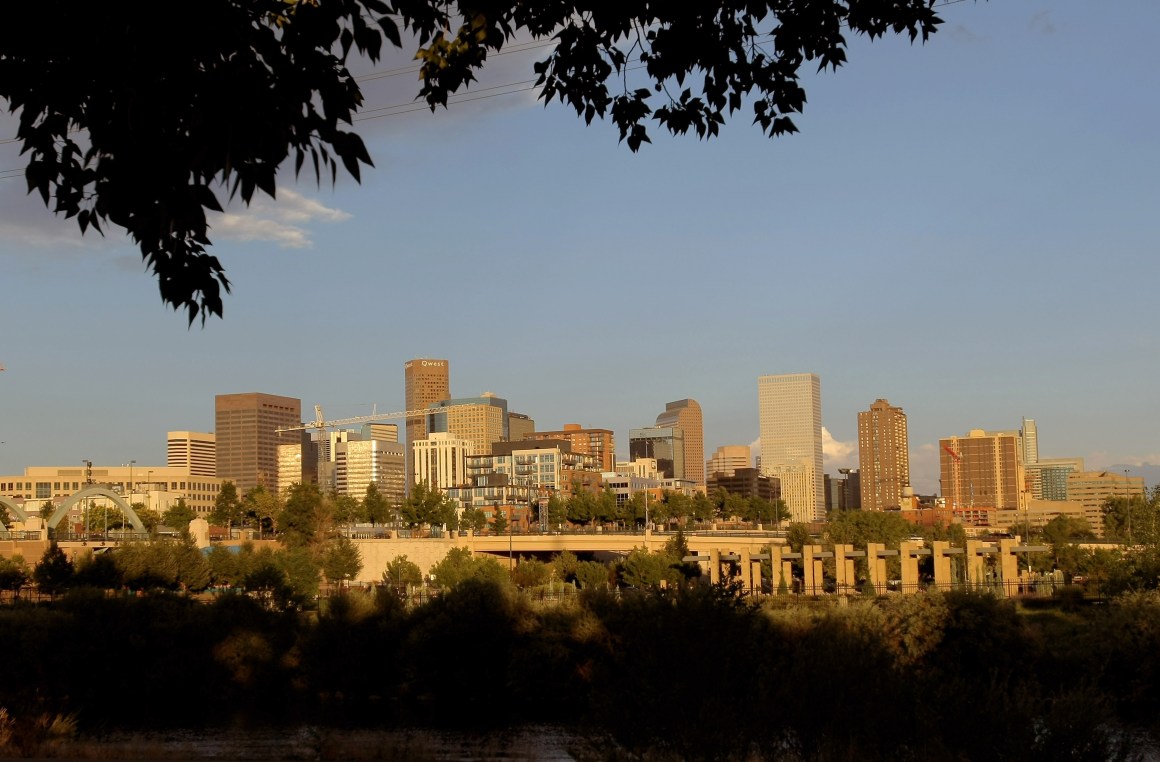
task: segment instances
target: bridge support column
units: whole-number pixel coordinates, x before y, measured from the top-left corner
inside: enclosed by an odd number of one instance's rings
[[[854,551],[851,544],[835,544],[833,548],[835,571],[835,584],[836,592],[840,595],[847,595],[856,593],[856,581],[854,567],[854,560],[848,555]]]
[[[910,541],[901,541],[899,547],[899,554],[901,565],[901,580],[903,592],[912,594],[918,592],[920,588],[920,581],[918,569],[918,560],[912,553],[923,544]]]
[[[721,567],[720,550],[714,547],[710,552],[709,568],[710,574],[710,580],[711,584],[716,585],[720,583],[721,579]]]
[[[951,559],[949,553],[950,543],[946,541],[932,541],[932,548],[934,571],[934,579],[936,588],[940,590],[947,590],[952,587],[953,581],[951,570]]]
[[[748,547],[741,549],[740,558],[740,566],[742,586],[746,592],[753,592],[754,585],[753,568],[751,557],[751,552]],[[760,574],[758,574],[758,580],[760,580]]]
[[[824,591],[824,578],[823,561],[818,556],[823,549],[818,545],[804,545],[802,549],[804,595],[821,595]]]
[[[876,595],[884,595],[887,591],[888,578],[885,559],[878,554],[885,549],[885,545],[881,543],[872,543],[868,542],[866,550],[869,581]]]
[[[783,554],[787,550],[785,546],[777,545],[770,545],[771,573],[771,588],[775,595],[783,588],[788,592],[792,592],[792,563],[788,560],[783,559]]]
[[[1018,560],[1013,549],[1019,544],[1019,540],[1009,538],[999,540],[999,556],[998,561],[999,573],[1002,585],[1002,595],[1011,596],[1017,594],[1019,582],[1018,575]]]
[[[966,557],[965,561],[966,571],[966,581],[970,586],[978,588],[984,587],[986,583],[985,572],[985,564],[983,554],[984,543],[977,540],[966,540]]]

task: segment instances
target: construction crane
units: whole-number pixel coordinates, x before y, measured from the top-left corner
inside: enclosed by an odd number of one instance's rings
[[[292,431],[311,430],[317,430],[324,431],[330,427],[364,423],[389,419],[423,417],[463,407],[470,407],[475,403],[463,403],[434,408],[428,408],[391,412],[379,414],[373,409],[370,415],[352,417],[343,419],[325,420],[321,405],[314,405],[315,420],[295,426],[277,428],[276,432],[280,433]]]

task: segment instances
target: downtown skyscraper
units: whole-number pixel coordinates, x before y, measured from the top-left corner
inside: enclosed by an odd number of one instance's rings
[[[417,358],[406,362],[404,366],[405,386],[405,410],[410,411],[423,410],[433,403],[441,402],[450,398],[449,377],[449,362],[444,359]],[[427,415],[407,417],[405,421],[405,452],[407,460],[406,473],[409,487],[414,483],[412,479],[413,468],[411,462],[413,443],[427,436]]]
[[[781,493],[794,522],[819,521],[825,519],[825,505],[822,450],[820,379],[815,373],[760,376],[758,380],[759,424],[762,474],[779,478],[781,482]]]
[[[867,411],[858,412],[859,472],[862,510],[898,510],[902,505],[903,488],[910,485],[907,418],[902,409],[891,405],[884,399],[877,399]]]

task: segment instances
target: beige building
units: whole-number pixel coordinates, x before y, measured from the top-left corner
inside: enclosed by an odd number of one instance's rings
[[[999,511],[1023,509],[1026,497],[1022,459],[1022,443],[1018,432],[989,432],[982,430],[972,430],[965,436],[940,439],[940,475],[943,496],[953,513],[989,508]],[[863,471],[862,478],[865,484],[866,476]]]
[[[638,458],[631,461],[618,461],[615,465],[615,471],[617,474],[651,480],[659,480],[661,476],[656,458]]]
[[[167,466],[171,468],[185,469],[193,476],[202,476],[216,478],[216,438],[214,433],[186,431],[170,431],[167,435]]]
[[[405,494],[405,446],[401,443],[370,439],[363,439],[344,442],[338,445],[336,461],[336,492],[361,499],[365,496],[368,486],[373,483],[390,505],[395,506],[402,504]]]
[[[454,436],[448,433],[433,433],[426,437],[415,441],[412,446],[412,485],[423,481],[431,488],[443,491],[453,487],[462,486],[468,484],[467,457],[474,454],[471,442]]]
[[[993,511],[989,517],[997,529],[1008,530],[1016,525],[1029,524],[1032,528],[1039,529],[1058,516],[1062,515],[1071,518],[1090,521],[1083,503],[1075,501],[1052,501],[1032,499],[1026,502],[1026,507],[1022,510],[1009,509]],[[1093,527],[1092,531],[1097,535],[1102,534],[1102,523],[1100,530]]]
[[[303,435],[301,431],[288,432],[288,436],[280,437],[276,430],[281,427],[299,426],[301,422],[301,404],[300,399],[260,393],[217,395],[215,399],[216,451],[217,478],[234,482],[240,495],[260,484],[270,490],[276,490],[278,479],[278,443],[286,441],[299,441]]]
[[[724,445],[717,448],[706,464],[706,472],[709,476],[716,474],[731,476],[739,469],[750,468],[751,451],[748,445]]]
[[[486,392],[479,397],[443,400],[429,405],[430,413],[427,417],[427,434],[446,433],[472,443],[472,454],[484,454],[489,452],[495,443],[508,441],[508,420],[507,401],[490,392]]]
[[[562,440],[570,443],[572,452],[591,455],[596,457],[602,471],[613,471],[616,466],[614,433],[609,429],[587,428],[575,423],[564,424],[563,430],[526,433],[522,439],[530,441]],[[511,441],[519,441],[513,437]]]
[[[220,489],[221,479],[191,474],[189,469],[135,464],[124,464],[113,466],[28,466],[21,475],[0,475],[0,495],[38,510],[46,503],[59,503],[85,488],[88,483],[106,487],[119,494],[130,504],[141,503],[156,513],[161,514],[182,498],[190,508],[201,514],[210,512]]]
[[[760,376],[758,380],[759,424],[761,451],[761,474],[780,478],[782,495],[794,522],[807,522],[824,520],[826,516],[823,471],[820,379],[815,373]]]
[[[1104,505],[1112,498],[1132,498],[1145,495],[1145,483],[1143,477],[1132,477],[1124,472],[1104,471],[1071,472],[1067,476],[1067,485],[1068,499],[1083,505],[1085,516],[1096,534],[1102,536],[1103,530]]]
[[[522,441],[535,432],[535,421],[529,416],[525,414],[513,412],[508,412],[508,430],[509,428],[508,440],[514,442]]]
[[[404,366],[405,396],[405,410],[410,411],[423,410],[433,403],[450,398],[449,377],[449,361],[442,359],[418,358],[406,362]],[[427,436],[427,418],[423,416],[416,416],[405,419],[405,441],[407,457],[411,458],[414,443]],[[408,475],[413,474],[414,470],[408,462]]]
[[[702,491],[706,487],[703,426],[702,412],[699,403],[692,399],[685,399],[667,403],[665,411],[657,416],[655,427],[660,428],[672,427],[681,429],[684,434],[683,440],[684,452],[684,472],[681,476],[686,480],[694,482]]]
[[[862,510],[897,510],[903,508],[903,490],[910,486],[907,418],[902,409],[891,405],[884,399],[879,399],[871,404],[869,411],[858,412],[859,467],[861,506]]]
[[[1037,459],[1036,463],[1024,463],[1025,483],[1031,498],[1037,500],[1061,501],[1069,499],[1067,490],[1068,474],[1085,471],[1083,458],[1052,458],[1050,459]]]

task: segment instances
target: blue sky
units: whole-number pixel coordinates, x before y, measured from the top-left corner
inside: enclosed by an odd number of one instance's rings
[[[937,491],[937,439],[976,428],[1013,429],[1024,415],[1038,420],[1041,456],[1084,456],[1091,467],[1160,465],[1157,319],[1153,293],[1160,271],[1160,118],[1152,53],[1160,3],[1007,0],[947,5],[943,29],[924,47],[900,39],[852,40],[848,66],[805,79],[809,102],[797,136],[768,140],[741,114],[712,142],[660,136],[634,156],[609,124],[586,126],[562,105],[545,108],[527,91],[455,105],[448,112],[395,115],[358,123],[376,164],[359,185],[344,176],[333,189],[287,178],[279,197],[215,220],[214,249],[235,285],[221,319],[187,330],[184,317],[165,309],[134,248],[119,235],[82,237],[23,193],[23,180],[0,179],[0,365],[0,474],[57,463],[164,463],[167,429],[212,430],[214,394],[257,390],[295,396],[337,418],[403,407],[403,361],[418,356],[449,358],[455,396],[494,391],[548,430],[569,422],[614,429],[623,454],[629,428],[650,425],[667,401],[692,396],[703,405],[706,449],[756,440],[758,375],[815,371],[822,379],[823,423],[832,437],[826,469],[855,464],[856,413],[883,396],[909,414],[914,483],[921,493]],[[418,87],[409,74],[366,82],[368,108],[407,103]],[[498,57],[479,88],[530,79],[534,51]],[[21,166],[15,145],[0,142],[0,171]],[[376,68],[387,72],[408,63],[402,55]],[[3,118],[0,140],[15,134],[12,118]]]

